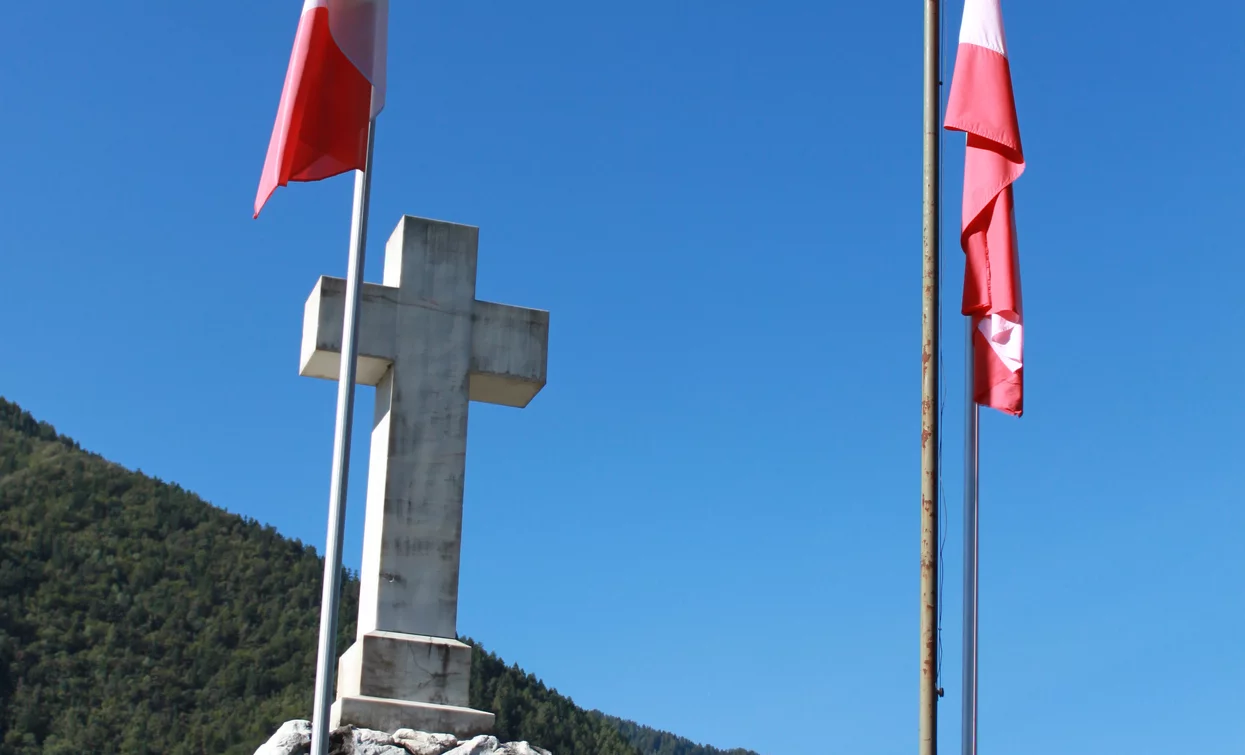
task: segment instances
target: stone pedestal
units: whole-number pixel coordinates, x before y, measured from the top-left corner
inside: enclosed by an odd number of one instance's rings
[[[330,725],[334,727],[344,724],[383,731],[405,728],[453,734],[463,739],[492,731],[494,714],[468,708],[471,648],[458,640],[375,630],[362,635],[341,657],[338,670],[337,701],[332,708]]]

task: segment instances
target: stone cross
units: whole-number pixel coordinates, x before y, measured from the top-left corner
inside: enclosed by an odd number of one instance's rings
[[[478,228],[404,215],[385,247],[383,285],[363,283],[360,302],[357,383],[377,386],[368,475],[357,639],[340,659],[331,726],[348,724],[385,731],[407,728],[472,736],[490,731],[494,715],[467,708],[471,652],[456,633],[466,443],[470,400],[524,408],[545,384],[549,314],[543,311],[480,301],[475,298]],[[305,304],[300,375],[333,380],[339,377],[346,282],[341,278],[321,277]]]

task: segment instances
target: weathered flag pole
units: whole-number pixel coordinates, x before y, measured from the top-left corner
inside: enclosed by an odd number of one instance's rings
[[[922,366],[921,455],[920,645],[918,755],[937,755],[938,656],[937,651],[938,592],[939,422],[939,342],[940,196],[939,156],[940,138],[940,0],[924,0],[923,223]]]
[[[342,354],[339,375],[330,492],[330,508],[327,532],[312,726],[311,755],[327,755],[330,709],[334,699],[334,673],[336,662],[337,623],[340,599],[342,562],[342,535],[346,510],[350,446],[358,349],[359,305],[364,265],[376,121],[373,117],[368,125],[366,155],[363,171],[356,171],[355,179],[344,312]]]

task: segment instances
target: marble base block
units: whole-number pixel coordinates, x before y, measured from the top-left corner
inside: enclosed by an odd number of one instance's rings
[[[446,638],[378,631],[363,634],[342,656],[339,662],[337,686],[338,700],[332,707],[331,722],[333,726],[347,724],[383,731],[392,731],[403,728],[452,734],[462,739],[491,731],[494,715],[468,708],[471,659],[471,646]]]
[[[361,728],[392,732],[404,728],[422,731],[451,734],[461,740],[490,733],[494,725],[494,714],[464,707],[409,702],[361,696],[342,696],[332,705],[330,713],[330,728],[348,724]]]

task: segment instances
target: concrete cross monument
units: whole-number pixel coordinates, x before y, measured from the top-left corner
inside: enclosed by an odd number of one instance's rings
[[[467,707],[471,651],[456,634],[466,442],[470,400],[524,408],[545,384],[549,312],[480,301],[475,298],[478,228],[404,215],[386,245],[382,285],[363,283],[360,302],[357,383],[377,386],[369,465],[357,638],[339,662],[331,726],[349,724],[384,731],[408,728],[467,737],[490,731],[494,715]],[[305,305],[300,375],[335,380],[339,377],[346,285],[342,278],[320,277]]]

